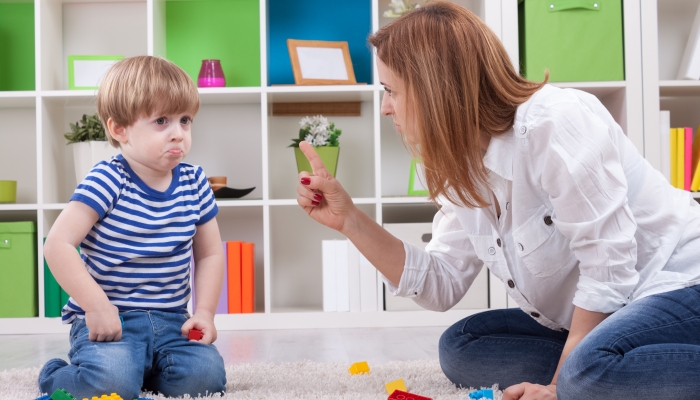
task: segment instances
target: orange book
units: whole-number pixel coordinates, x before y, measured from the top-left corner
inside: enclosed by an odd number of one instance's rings
[[[254,243],[244,243],[242,245],[241,258],[242,268],[241,272],[242,278],[241,282],[242,302],[242,313],[253,313],[255,310],[255,261]]]
[[[241,280],[242,276],[241,259],[242,242],[238,241],[228,241],[227,246],[228,284],[228,310],[230,314],[238,313],[242,312],[242,290]]]

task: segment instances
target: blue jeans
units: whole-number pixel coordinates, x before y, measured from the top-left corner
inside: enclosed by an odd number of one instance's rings
[[[214,346],[189,341],[181,333],[181,327],[188,318],[184,315],[170,312],[154,311],[132,311],[120,313],[124,320],[122,339],[118,342],[93,342],[89,341],[85,319],[75,320],[70,331],[71,348],[68,355],[71,365],[60,359],[52,359],[45,364],[39,376],[39,387],[41,392],[50,394],[57,388],[64,389],[78,399],[115,393],[127,400],[138,398],[142,388],[171,397],[176,397],[188,394],[193,397],[207,393],[224,392],[226,381],[223,359]]]
[[[570,354],[561,369],[557,384],[558,400],[608,398],[617,400],[636,399],[698,399],[700,388],[700,285],[648,297],[635,301],[614,313],[587,335]],[[497,382],[502,389],[521,382],[549,384],[555,372],[568,333],[551,330],[540,325],[519,309],[489,311],[468,317],[449,328],[440,339],[439,356],[443,371],[453,383],[466,387],[490,386]]]

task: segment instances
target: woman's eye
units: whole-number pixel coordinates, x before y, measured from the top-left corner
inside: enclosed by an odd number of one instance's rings
[[[190,117],[183,117],[182,119],[181,117],[180,123],[184,125],[186,125],[190,123],[191,121]]]
[[[158,118],[155,122],[156,122],[156,124],[160,125],[164,125],[167,121],[168,120],[164,117],[160,117],[162,118]]]

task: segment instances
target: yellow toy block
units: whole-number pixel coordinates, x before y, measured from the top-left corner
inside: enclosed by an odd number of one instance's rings
[[[348,371],[349,371],[352,375],[370,373],[370,369],[367,362],[365,361],[361,361],[363,362],[357,362],[352,364]]]
[[[119,395],[115,393],[111,393],[110,395],[103,394],[101,397],[94,396],[93,395],[92,400],[123,400]],[[90,400],[86,398],[85,398],[82,400]]]
[[[399,379],[385,384],[387,392],[391,395],[395,390],[400,390],[404,392],[408,392],[405,385],[404,381],[401,379]]]

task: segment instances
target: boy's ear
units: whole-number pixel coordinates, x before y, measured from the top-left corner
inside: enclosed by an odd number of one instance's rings
[[[126,135],[125,127],[118,124],[110,117],[107,121],[107,128],[111,136],[121,144],[125,144],[128,143],[128,139]]]

